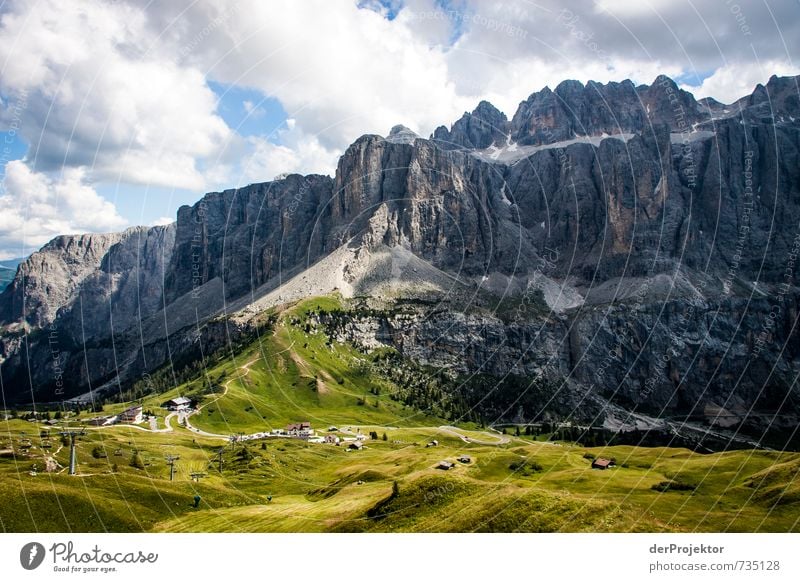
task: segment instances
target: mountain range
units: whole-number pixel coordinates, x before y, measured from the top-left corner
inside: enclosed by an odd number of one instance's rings
[[[656,427],[676,418],[713,430],[791,440],[800,415],[797,263],[800,241],[800,77],[774,77],[731,105],[694,97],[664,75],[648,85],[567,81],[529,96],[510,119],[487,101],[426,139],[399,125],[386,136],[362,135],[342,154],[334,176],[294,174],[269,182],[208,194],[193,206],[180,207],[174,224],[132,228],[120,233],[58,236],[20,264],[13,281],[0,295],[0,367],[4,399],[9,403],[100,398],[118,393],[156,370],[180,370],[214,353],[232,349],[238,339],[258,331],[259,315],[305,297],[338,293],[350,306],[343,313],[319,315],[334,340],[351,342],[364,350],[390,348],[417,366],[448,371],[458,386],[469,384],[475,407],[494,420],[571,419],[612,429]],[[482,397],[500,383],[509,387],[498,400]]]

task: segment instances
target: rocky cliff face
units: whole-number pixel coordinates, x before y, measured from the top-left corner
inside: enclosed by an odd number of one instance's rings
[[[743,434],[791,433],[797,420],[797,392],[793,385],[800,362],[800,347],[794,331],[800,307],[797,294],[776,299],[731,297],[713,300],[683,299],[651,303],[629,300],[602,306],[586,306],[559,314],[534,314],[519,306],[511,310],[495,304],[476,302],[466,309],[450,305],[403,302],[401,309],[378,311],[351,310],[349,318],[323,319],[333,340],[351,342],[368,350],[389,345],[421,365],[447,369],[468,385],[475,374],[494,377],[498,386],[510,375],[526,379],[532,389],[542,379],[551,385],[546,398],[530,401],[520,388],[520,403],[501,412],[498,420],[535,422],[554,415],[595,426],[664,427],[662,421],[675,420],[722,428],[739,427]],[[490,383],[485,394],[488,399],[494,389]]]
[[[324,249],[319,220],[331,198],[332,180],[326,176],[305,176],[291,175],[282,180],[208,195],[192,207],[185,206],[178,210],[174,249],[168,258],[165,274],[164,302],[170,304],[216,279],[224,283],[224,299],[229,300],[245,295],[280,273],[319,257]]]
[[[97,270],[110,248],[125,237],[125,233],[58,236],[19,265],[15,279],[4,292],[0,304],[0,319],[6,323],[17,323],[35,328],[47,327],[57,316],[58,310],[74,301],[83,281]]]
[[[192,207],[180,208],[175,225],[115,234],[57,238],[27,260],[0,299],[2,373],[6,396],[51,398],[58,370],[69,370],[66,393],[129,382],[213,334],[236,333],[266,297],[279,303],[281,286],[292,278],[295,297],[307,267],[364,249],[403,249],[380,256],[416,257],[385,269],[388,286],[406,264],[437,279],[437,290],[450,278],[462,297],[480,297],[481,315],[456,307],[397,329],[393,321],[356,321],[341,336],[368,345],[387,342],[415,361],[462,370],[525,377],[544,373],[560,379],[580,403],[581,395],[658,415],[667,411],[708,415],[724,409],[728,419],[753,406],[780,413],[797,412],[794,376],[798,370],[796,262],[800,245],[800,119],[797,78],[775,78],[731,106],[694,98],[663,76],[648,86],[567,82],[531,95],[509,120],[488,102],[425,140],[399,125],[387,138],[368,134],[355,142],[340,159],[335,177],[293,175],[277,181],[208,195]],[[540,294],[551,312],[496,314],[509,301],[523,301]],[[337,272],[352,283],[357,266],[344,264]],[[227,316],[236,311],[236,326],[223,333]],[[53,332],[58,339],[58,358],[53,357]]]

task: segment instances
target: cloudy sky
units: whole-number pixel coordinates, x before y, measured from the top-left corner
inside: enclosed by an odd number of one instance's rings
[[[515,0],[491,2],[484,0],[172,0],[164,3],[147,0],[10,0],[0,5],[0,129],[3,141],[0,165],[0,259],[26,254],[60,233],[117,231],[131,225],[171,222],[178,206],[196,201],[204,192],[266,181],[283,172],[331,173],[345,146],[364,133],[385,133],[399,122],[426,136],[486,98],[510,116],[528,94],[567,78],[603,81],[629,79],[646,84],[663,72],[697,95],[731,102],[774,74],[798,74],[799,0],[636,0]]]

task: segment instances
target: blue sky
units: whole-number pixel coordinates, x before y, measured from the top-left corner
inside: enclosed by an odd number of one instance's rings
[[[9,161],[23,158],[28,148],[16,131],[4,131],[0,133],[0,163],[0,176],[4,176],[5,164]]]
[[[274,142],[278,142],[278,130],[286,128],[287,115],[278,99],[263,95],[259,90],[211,81],[208,82],[209,86],[219,98],[218,112],[228,125],[241,135],[246,136],[261,135]]]

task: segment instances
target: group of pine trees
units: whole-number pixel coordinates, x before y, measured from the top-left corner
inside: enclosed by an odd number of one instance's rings
[[[242,332],[234,338],[222,343],[222,347],[207,353],[203,352],[202,346],[198,345],[192,352],[186,354],[178,361],[174,361],[144,376],[110,398],[109,402],[124,402],[135,401],[150,395],[163,393],[179,385],[196,380],[198,396],[222,392],[225,373],[212,378],[206,371],[215,363],[230,354],[238,352],[272,330],[277,320],[277,316],[271,314],[266,320]]]

